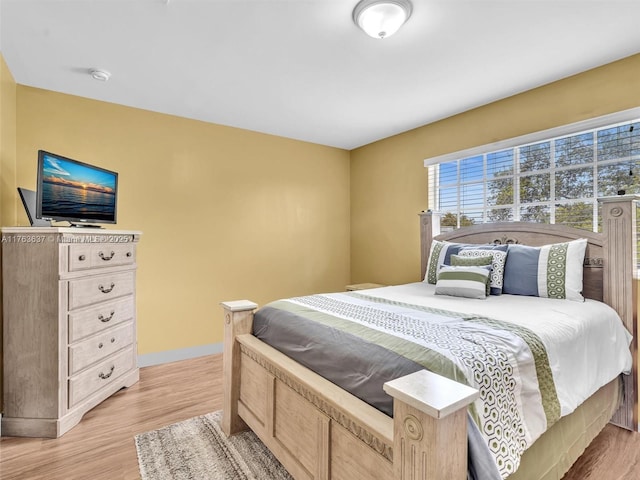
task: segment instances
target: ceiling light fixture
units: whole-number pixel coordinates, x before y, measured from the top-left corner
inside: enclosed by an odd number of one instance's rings
[[[409,0],[361,0],[354,9],[353,14],[353,20],[361,29],[371,37],[381,39],[386,38],[397,32],[400,28],[409,18],[412,12],[412,5]]]
[[[89,72],[92,78],[98,81],[100,81],[104,82],[108,81],[111,75],[110,73],[104,70],[98,69],[91,69]]]

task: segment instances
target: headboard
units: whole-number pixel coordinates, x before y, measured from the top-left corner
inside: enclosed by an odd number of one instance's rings
[[[462,243],[487,244],[515,243],[534,246],[539,246],[584,238],[588,240],[583,273],[583,296],[605,302],[617,311],[626,327],[633,336],[631,351],[633,358],[633,374],[623,376],[625,390],[623,404],[612,419],[612,423],[636,431],[638,424],[637,374],[638,353],[637,346],[637,323],[636,206],[640,196],[628,195],[600,199],[602,206],[603,229],[602,234],[560,225],[553,225],[528,222],[512,222],[475,225],[440,234],[439,214],[431,212],[420,213],[421,245],[421,280],[425,277],[430,248],[433,239]]]
[[[536,246],[569,241],[581,238],[586,238],[588,242],[585,257],[583,277],[583,293],[584,297],[603,301],[603,235],[601,234],[559,225],[541,224],[529,222],[511,222],[505,223],[481,224],[454,230],[434,237],[439,240],[461,243],[484,244],[518,244]],[[430,245],[429,241],[429,245],[425,245],[425,257],[422,262],[422,278],[424,278]],[[431,222],[437,221],[437,216],[433,215]]]

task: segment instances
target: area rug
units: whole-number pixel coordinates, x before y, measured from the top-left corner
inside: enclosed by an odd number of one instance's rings
[[[221,412],[218,411],[135,436],[139,467],[142,480],[272,480],[294,480],[252,431],[245,431],[227,439],[220,427]]]

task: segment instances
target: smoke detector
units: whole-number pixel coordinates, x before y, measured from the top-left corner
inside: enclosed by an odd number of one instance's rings
[[[104,70],[98,69],[90,69],[89,73],[93,79],[104,82],[108,81],[111,75],[110,73]]]

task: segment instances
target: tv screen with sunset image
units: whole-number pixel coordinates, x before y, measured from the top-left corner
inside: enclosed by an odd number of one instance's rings
[[[116,223],[117,187],[118,173],[40,150],[39,154],[38,169],[38,192],[37,214],[38,218],[76,222]]]

